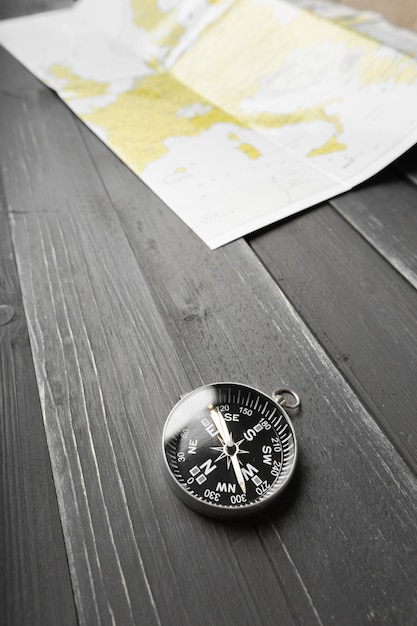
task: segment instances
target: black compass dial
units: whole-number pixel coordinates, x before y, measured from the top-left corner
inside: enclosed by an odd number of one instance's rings
[[[200,513],[221,517],[228,517],[253,513],[271,503],[285,487],[293,474],[297,453],[295,434],[291,423],[283,408],[267,395],[251,387],[235,383],[215,383],[192,391],[180,400],[168,416],[163,435],[163,449],[169,481],[175,492],[186,504]]]

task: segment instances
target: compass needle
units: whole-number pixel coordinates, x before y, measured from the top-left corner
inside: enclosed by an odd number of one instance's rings
[[[211,418],[219,433],[224,443],[229,444],[226,442],[230,441],[231,437],[230,433],[229,433],[227,425],[221,413],[218,408],[214,409],[213,405],[209,405],[208,409],[210,413]]]
[[[234,471],[235,471],[236,477],[240,487],[243,493],[246,494],[246,485],[240,465],[237,457],[237,453],[235,453],[231,458]]]
[[[230,458],[237,481],[243,493],[246,494],[246,484],[238,459],[239,447],[233,442],[233,436],[228,427],[226,421],[218,407],[214,408],[212,404],[208,407],[212,419],[219,431],[220,431],[225,442],[225,446],[224,450],[228,458],[228,468],[230,468],[230,463],[229,458]]]

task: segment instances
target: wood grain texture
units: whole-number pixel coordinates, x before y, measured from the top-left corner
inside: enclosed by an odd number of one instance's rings
[[[411,149],[401,158],[395,164],[399,171],[403,173],[414,185],[417,185],[417,146]]]
[[[250,239],[253,248],[344,374],[413,470],[417,471],[417,429],[414,400],[417,345],[417,292],[367,241],[328,206],[323,207],[285,224],[278,229],[273,228]],[[370,227],[374,224],[372,210],[374,205],[379,221],[383,219],[380,205],[373,204],[374,182],[357,192],[333,201],[338,206],[349,207],[358,214],[359,202],[355,205],[355,198],[364,198],[362,218]],[[395,219],[391,219],[386,229],[387,237],[396,240]],[[396,217],[401,211],[401,196],[396,193]],[[379,192],[382,200],[386,196],[383,185]],[[370,208],[366,214],[365,206]]]
[[[51,94],[33,98],[30,107],[23,106],[16,136],[8,136],[12,163],[14,141],[30,136],[34,144],[25,143],[25,159],[32,160],[34,149],[40,156],[30,169],[22,166],[32,203],[23,210],[26,194],[19,181],[19,171],[13,167],[7,185],[16,191],[8,197],[21,276],[26,276],[25,298],[31,321],[32,343],[47,431],[77,603],[81,623],[167,623],[196,623],[196,616],[210,615],[211,623],[227,623],[232,611],[243,620],[270,619],[278,612],[292,622],[285,598],[276,585],[269,557],[261,551],[255,569],[250,565],[253,554],[248,547],[256,538],[248,536],[246,548],[235,555],[231,545],[212,523],[199,519],[173,502],[161,475],[160,440],[163,422],[173,400],[189,383],[125,237],[95,174],[83,155],[81,139],[76,142],[80,157],[74,171],[69,146],[77,135],[73,120]],[[236,574],[242,572],[239,594],[232,593],[227,608],[220,601],[222,589],[236,586]],[[255,572],[269,572],[268,582],[256,583],[255,601],[247,586]],[[41,183],[45,167],[60,184],[45,188]],[[58,123],[53,129],[48,121],[54,109]],[[199,568],[203,572],[200,580],[196,575]],[[182,553],[177,552],[179,539]]]
[[[0,19],[3,19],[22,16],[32,14],[58,9],[67,8],[73,4],[72,0],[2,0],[0,7]]]
[[[417,182],[413,182],[410,175],[408,182],[400,177],[394,168],[371,180],[368,184],[332,200],[331,204],[388,262],[394,268],[417,290],[417,217],[416,204]]]
[[[401,523],[396,517],[402,507],[396,499],[399,495],[397,479],[405,478],[414,500],[416,483],[397,455],[289,304],[242,241],[211,253],[168,211],[157,221],[153,212],[165,210],[125,168],[120,165],[96,139],[84,131],[89,146],[139,264],[143,268],[160,309],[183,363],[190,363],[190,376],[196,385],[197,371],[206,383],[214,378],[237,378],[271,390],[278,380],[287,382],[300,390],[304,400],[304,414],[295,424],[302,441],[302,462],[296,499],[268,524],[260,524],[259,532],[297,619],[302,623],[328,623],[349,624],[365,621],[396,623],[397,619],[412,624],[414,609],[403,604],[417,601],[412,587],[415,574],[399,557],[397,574],[391,578],[391,557],[396,551],[416,553],[416,542],[407,532],[401,540],[396,533],[412,524],[414,503]],[[190,325],[190,332],[184,331],[184,322]],[[389,567],[382,556],[388,554]],[[403,583],[409,589],[404,595]],[[396,576],[403,580],[398,586]]]
[[[295,624],[413,624],[417,613],[417,519],[417,486],[415,477],[364,407],[361,378],[351,386],[322,346],[323,336],[312,333],[274,280],[244,240],[212,252],[67,110],[54,94],[43,88],[25,90],[18,66],[5,85],[8,95],[18,88],[20,97],[2,96],[1,135],[9,148],[2,162],[2,173],[50,454],[80,624],[290,625]],[[238,380],[269,391],[282,382],[293,386],[302,395],[303,407],[294,421],[302,453],[293,486],[275,509],[262,519],[224,524],[200,517],[187,509],[170,493],[163,476],[160,442],[164,420],[179,394],[201,384],[222,379]],[[331,208],[334,248],[347,231],[354,247],[349,253],[375,261],[380,255]],[[314,211],[292,222],[298,226],[310,215],[307,225],[327,244],[321,211]],[[287,251],[297,261],[304,250],[305,238]],[[322,257],[311,256],[310,272],[317,272]],[[328,281],[338,289],[339,274],[328,271]],[[388,301],[388,286],[384,283],[382,303]],[[372,307],[373,320],[379,307]]]
[[[4,211],[4,201],[2,197],[0,208],[0,443],[0,623],[9,626],[27,624],[40,626],[73,625],[77,623],[68,567],[42,418],[31,353],[12,246],[8,218]]]

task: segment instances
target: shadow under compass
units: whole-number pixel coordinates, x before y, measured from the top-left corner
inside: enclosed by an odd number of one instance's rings
[[[297,505],[303,489],[304,479],[303,481],[304,470],[299,457],[299,461],[289,484],[275,501],[267,505],[256,513],[251,516],[251,520],[256,523],[256,527],[262,527],[278,521],[281,521],[290,514]]]

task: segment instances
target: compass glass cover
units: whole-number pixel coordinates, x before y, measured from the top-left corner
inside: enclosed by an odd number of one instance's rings
[[[172,410],[166,422],[163,435],[163,450],[169,481],[176,494],[189,506],[201,513],[222,517],[252,513],[272,502],[289,482],[294,470],[297,453],[296,441],[292,425],[283,408],[265,394],[251,387],[235,383],[215,383],[192,391],[181,399]]]

